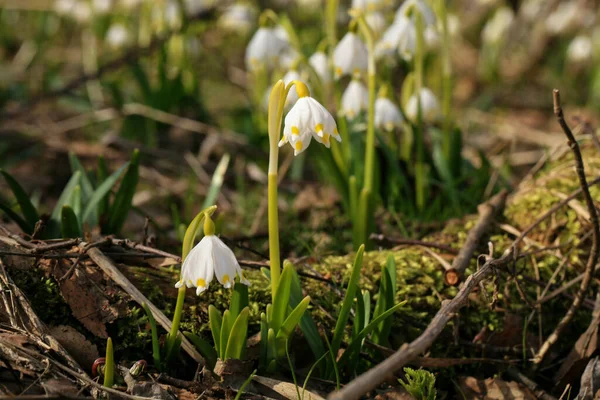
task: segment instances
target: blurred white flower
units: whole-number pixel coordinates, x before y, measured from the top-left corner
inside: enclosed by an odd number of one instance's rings
[[[436,26],[436,17],[434,12],[430,6],[423,0],[406,0],[399,8],[396,13],[396,20],[409,16],[411,10],[417,9],[421,13],[425,27],[432,26]],[[412,14],[414,17],[414,10]]]
[[[213,7],[215,3],[215,0],[184,0],[183,4],[185,11],[187,15],[193,15],[198,14]]]
[[[327,55],[323,51],[318,51],[309,58],[309,62],[322,82],[325,84],[331,82],[331,74],[328,65]]]
[[[439,47],[440,43],[440,36],[436,27],[434,26],[429,26],[425,28],[424,35],[425,45],[428,51],[436,50]]]
[[[166,3],[164,10],[164,18],[167,25],[171,30],[177,30],[181,28],[182,24],[182,14],[179,2],[176,0],[171,0]]]
[[[75,0],[58,0],[54,2],[53,7],[56,13],[63,16],[66,15],[71,15],[72,10],[75,6],[77,1]]]
[[[537,20],[539,16],[542,11],[543,6],[546,0],[524,0],[519,8],[519,14],[524,17],[525,20],[533,22]]]
[[[299,81],[301,78],[299,73],[294,69],[287,72],[282,79],[286,86],[294,81]],[[288,106],[295,103],[299,98],[295,84],[290,90],[286,99],[285,106]]]
[[[420,92],[421,113],[423,122],[432,123],[437,121],[440,116],[440,107],[437,98],[431,90],[427,88],[422,88]],[[416,95],[412,95],[409,99],[405,110],[407,118],[413,122],[413,123],[417,121],[418,105]]]
[[[352,32],[348,32],[337,45],[333,53],[333,61],[335,77],[339,78],[343,76],[348,75],[366,72],[368,64],[368,52],[366,46],[358,36],[358,35]]]
[[[557,7],[547,18],[545,22],[546,30],[549,34],[556,35],[563,35],[573,31],[580,27],[584,19],[586,11],[578,1],[568,1],[564,2],[560,2]]]
[[[349,119],[355,118],[362,111],[367,109],[369,98],[368,90],[362,82],[357,79],[353,79],[349,84],[343,94],[341,100],[341,107],[340,114]]]
[[[311,97],[307,87],[301,82],[296,82],[296,90],[299,96],[298,100],[286,116],[284,123],[283,137],[279,143],[279,147],[289,142],[294,150],[294,154],[297,155],[304,151],[309,146],[312,139],[313,139],[329,148],[331,136],[341,143],[341,138],[338,132],[336,123],[329,111],[313,98]]]
[[[106,34],[106,41],[108,45],[114,48],[120,48],[124,46],[129,42],[130,38],[129,33],[124,25],[117,23],[111,25]]]
[[[276,35],[273,28],[264,27],[260,27],[256,32],[250,41],[246,50],[245,58],[246,66],[249,71],[254,71],[261,67],[265,67],[269,69],[273,68],[278,61],[282,52],[289,44]]]
[[[375,53],[377,57],[392,56],[398,52],[402,58],[408,61],[412,59],[416,49],[416,30],[413,21],[404,15],[396,19],[394,22],[384,33],[381,39],[376,45]]]
[[[404,119],[398,106],[393,101],[386,97],[378,97],[375,102],[375,126],[380,129],[390,131],[401,126]]]
[[[370,27],[376,38],[380,37],[385,30],[387,25],[386,19],[382,13],[377,11],[373,11],[366,14],[365,19],[369,27]]]
[[[244,278],[242,270],[233,252],[218,237],[214,235],[214,224],[207,215],[205,225],[205,235],[201,240],[189,253],[182,264],[180,280],[176,283],[175,287],[180,288],[185,284],[187,288],[196,287],[196,294],[198,295],[207,290],[215,275],[220,283],[227,289],[233,286],[236,275],[239,277],[240,283],[250,286],[250,282]]]
[[[373,11],[378,10],[390,4],[392,0],[352,0],[352,9],[358,9],[368,11]]]
[[[284,69],[290,69],[296,66],[301,57],[300,53],[294,48],[286,44],[279,58],[279,66]]]
[[[256,10],[249,5],[244,3],[238,3],[227,7],[219,19],[218,24],[226,30],[238,32],[242,34],[245,34],[252,30],[256,22]]]
[[[92,0],[92,8],[94,12],[94,13],[102,15],[102,14],[106,14],[110,12],[112,8],[112,0]]]
[[[137,7],[141,4],[142,4],[143,0],[119,0],[119,6],[120,6],[126,10],[131,10]]]
[[[71,9],[70,16],[78,22],[82,24],[86,23],[91,19],[92,11],[89,3],[84,1],[78,1]]]
[[[588,36],[583,35],[579,35],[572,40],[568,47],[567,52],[567,60],[572,63],[579,64],[583,64],[591,61],[592,57],[593,46],[591,38]]]
[[[496,11],[491,19],[487,21],[482,31],[482,40],[484,44],[491,45],[497,45],[503,40],[509,31],[513,23],[514,17],[514,13],[509,7],[501,7]]]

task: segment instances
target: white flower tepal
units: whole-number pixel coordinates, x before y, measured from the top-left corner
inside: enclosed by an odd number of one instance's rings
[[[514,17],[514,13],[509,7],[503,7],[498,9],[494,15],[486,24],[482,31],[482,40],[485,44],[492,45],[496,45],[500,43],[507,34],[513,23]]]
[[[333,60],[335,76],[337,78],[347,75],[366,72],[368,65],[368,52],[366,46],[358,36],[356,33],[348,32],[337,45],[333,54]]]
[[[196,287],[196,294],[199,295],[207,289],[216,275],[218,281],[226,288],[231,288],[234,283],[234,279],[237,275],[241,283],[249,286],[250,282],[244,278],[243,273],[239,264],[233,253],[218,237],[214,235],[214,224],[208,215],[206,215],[204,225],[205,235],[202,239],[189,253],[185,259],[182,266],[180,279],[174,287],[179,288],[185,284],[188,288]]]
[[[288,44],[276,34],[273,28],[260,27],[250,41],[246,50],[245,60],[248,71],[254,71],[261,67],[271,68],[275,66],[282,52]]]
[[[342,96],[341,103],[341,114],[347,118],[352,119],[358,115],[362,110],[366,110],[368,106],[368,98],[369,100],[368,90],[360,80],[353,79],[349,84]]]
[[[326,54],[322,51],[318,51],[309,58],[309,62],[323,83],[329,83],[331,80],[331,75],[328,66],[328,62]]]
[[[410,61],[415,53],[416,49],[416,29],[412,20],[405,16],[400,17],[402,18],[396,18],[395,22],[385,31],[381,39],[376,46],[376,53],[377,57],[386,56],[393,56],[397,51],[403,59]]]
[[[422,120],[427,123],[432,123],[438,120],[440,116],[440,107],[437,98],[431,90],[427,88],[421,88],[420,94],[421,110]],[[405,112],[407,117],[413,122],[417,121],[418,104],[416,95],[412,95],[407,104]]]
[[[403,17],[407,17],[412,10],[414,16],[414,11],[420,12],[423,18],[423,21],[426,27],[436,25],[436,17],[434,12],[430,6],[423,0],[407,0],[398,8],[395,19],[397,20]]]
[[[329,111],[316,100],[310,96],[309,90],[303,82],[295,81],[295,86],[299,99],[285,117],[284,124],[283,136],[278,145],[280,147],[289,142],[294,150],[294,155],[298,155],[308,147],[313,139],[329,148],[331,136],[341,143],[341,138],[338,132],[336,123]]]
[[[403,117],[399,108],[393,101],[385,97],[378,97],[375,102],[375,126],[380,129],[390,131],[401,126],[403,121]]]
[[[581,35],[574,38],[569,45],[567,49],[567,61],[578,64],[581,63],[585,63],[592,60],[593,46],[592,40],[589,36]]]
[[[130,36],[127,30],[124,25],[118,23],[110,26],[106,34],[106,40],[109,45],[114,48],[118,48],[122,47],[128,43]]]

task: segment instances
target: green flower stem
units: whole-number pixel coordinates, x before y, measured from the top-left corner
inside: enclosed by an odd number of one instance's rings
[[[275,295],[280,275],[279,227],[278,222],[278,191],[277,184],[278,177],[277,173],[273,174],[268,174],[268,224],[269,244],[270,266],[271,276],[272,296],[273,302],[275,299]]]
[[[325,15],[326,21],[325,25],[326,29],[326,34],[328,39],[331,44],[337,43],[337,34],[336,30],[337,24],[337,17],[339,2],[339,0],[328,0],[326,6],[326,13]]]
[[[452,72],[450,52],[450,40],[448,27],[447,8],[444,0],[439,1],[439,16],[442,22],[442,47],[441,51],[442,63],[441,75],[442,73],[442,102],[443,124],[443,150],[447,160],[450,160],[452,119],[451,112],[452,90]]]
[[[424,28],[422,16],[415,6],[416,32],[417,39],[416,44],[415,61],[414,65],[415,71],[415,94],[417,101],[417,120],[414,138],[416,145],[416,155],[417,159],[415,165],[416,202],[419,210],[423,210],[425,203],[425,179],[424,158],[424,145],[423,130],[422,111],[420,94],[423,86],[424,43]]]

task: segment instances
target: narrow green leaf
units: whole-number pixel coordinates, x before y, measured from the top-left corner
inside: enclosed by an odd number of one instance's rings
[[[106,353],[105,358],[104,381],[104,386],[111,388],[114,383],[114,371],[115,367],[114,362],[113,345],[110,336],[107,341]]]
[[[382,314],[394,304],[394,291],[391,285],[391,274],[386,264],[382,269],[378,298],[375,306],[374,317],[375,318]],[[381,345],[388,345],[389,328],[385,321],[382,321],[375,330],[372,338],[375,343]]]
[[[78,219],[75,213],[71,207],[67,205],[62,207],[61,218],[61,233],[63,238],[77,238],[82,237],[80,226]]]
[[[294,268],[292,264],[286,260],[284,263],[284,267],[277,288],[273,304],[272,313],[269,327],[273,329],[277,334],[286,316],[288,309],[291,287],[292,273]]]
[[[10,219],[18,225],[22,231],[28,234],[32,234],[35,227],[32,227],[19,215],[14,211],[7,205],[0,201],[0,208],[8,217]]]
[[[248,298],[248,286],[237,281],[234,285],[233,292],[231,300],[229,309],[231,313],[233,319],[237,319],[238,316],[243,309],[247,307],[249,303]]]
[[[310,313],[304,313],[301,318],[299,324],[304,336],[308,343],[316,359],[322,354],[325,353],[325,348],[316,325]],[[303,300],[302,290],[300,281],[296,271],[293,269],[290,297],[290,306],[293,308],[297,307],[299,303]]]
[[[11,189],[20,208],[24,218],[23,218],[29,228],[28,233],[31,233],[39,219],[39,216],[36,210],[29,197],[21,186],[9,173],[5,171],[0,169],[0,172]]]
[[[142,306],[148,318],[149,323],[151,328],[152,342],[153,354],[154,366],[160,371],[162,371],[162,366],[160,354],[160,346],[158,336],[157,324],[149,307],[146,303],[143,303]]]
[[[268,340],[268,325],[266,315],[265,313],[261,313],[260,320],[260,329],[261,339],[260,348],[259,365],[266,367],[267,365]]]
[[[306,296],[292,311],[285,320],[281,326],[276,336],[277,341],[279,341],[278,346],[284,345],[295,329],[310,303],[310,296]]]
[[[66,205],[70,206],[73,210],[73,211],[78,218],[78,220],[81,220],[82,202],[82,198],[81,187],[82,186],[78,185],[73,190],[71,198],[68,200]],[[80,222],[80,226],[82,225]]]
[[[244,349],[245,351],[247,340],[247,334],[248,324],[249,308],[245,307],[239,314],[234,323],[231,329],[228,340],[225,353],[225,360],[230,358],[235,359],[241,359]]]
[[[256,368],[251,374],[244,382],[238,390],[238,391],[234,400],[239,400],[245,389],[250,383],[253,379],[257,372]]]
[[[206,208],[210,206],[215,204],[223,183],[225,174],[227,170],[230,159],[230,155],[227,153],[222,156],[222,157],[217,166],[212,177],[209,189],[202,208]]]
[[[349,315],[352,307],[360,276],[360,272],[362,267],[362,262],[364,250],[364,245],[361,245],[356,254],[350,278],[340,312],[337,320],[331,345],[331,349],[334,355],[338,352],[342,339]]]
[[[233,325],[235,321],[231,317],[229,310],[225,310],[223,314],[221,329],[220,334],[220,341],[219,339],[220,344],[219,357],[224,361],[229,336]]]
[[[82,222],[92,224],[91,218],[93,213],[97,212],[99,206],[101,202],[110,192],[119,179],[121,175],[129,165],[130,162],[126,163],[100,184],[97,189],[93,192],[86,205],[82,218]]]
[[[109,176],[108,169],[104,156],[100,155],[98,158],[98,164],[96,172],[96,178],[97,186],[101,185],[107,178]],[[109,207],[109,196],[105,196],[101,201],[98,206],[98,214],[101,218],[108,211]]]
[[[81,173],[79,171],[74,173],[63,190],[51,215],[47,228],[47,236],[53,238],[57,238],[60,234],[60,221],[63,205],[69,205],[73,197],[73,192],[81,189],[76,189],[79,185],[81,177]]]
[[[222,324],[222,317],[220,312],[211,304],[208,309],[209,319],[209,324],[213,338],[216,353],[219,355],[220,349],[221,328]]]
[[[113,203],[110,207],[108,222],[105,231],[107,233],[118,233],[124,224],[132,205],[132,201],[135,193],[139,177],[139,152],[136,148],[133,153],[131,160],[114,199]]]
[[[214,369],[218,356],[216,350],[205,340],[197,335],[190,332],[184,332],[184,334],[200,352],[207,362],[210,369]]]
[[[276,364],[277,353],[276,348],[275,337],[275,333],[273,329],[269,327],[267,338],[267,359],[268,367],[267,367],[269,372],[275,372],[272,369],[274,361]]]
[[[81,199],[83,204],[87,204],[93,194],[94,190],[94,186],[90,180],[87,172],[77,157],[74,152],[69,152],[69,161],[72,173],[74,174],[78,172],[80,173]],[[96,226],[98,221],[97,214],[94,213],[91,217],[89,222],[91,226]],[[85,222],[82,218],[81,212],[77,211],[74,207],[76,214],[83,224]]]

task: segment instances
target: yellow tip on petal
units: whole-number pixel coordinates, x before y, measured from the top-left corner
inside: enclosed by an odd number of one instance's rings
[[[230,278],[228,274],[224,274],[222,280],[224,285],[230,282]]]
[[[316,123],[315,130],[317,133],[323,130],[323,125],[320,123],[318,123],[317,125]]]
[[[298,140],[295,145],[295,148],[298,152],[302,150],[303,146],[303,145],[302,141]]]
[[[335,73],[337,76],[341,76],[342,74],[342,68],[340,67],[336,67],[335,69]]]
[[[199,287],[203,288],[206,287],[206,281],[204,279],[200,278],[198,278],[196,282],[196,286]]]
[[[291,129],[291,133],[294,135],[299,135],[299,128],[295,126],[292,126]]]
[[[323,143],[326,145],[330,144],[329,143],[329,134],[325,133],[322,139]]]

